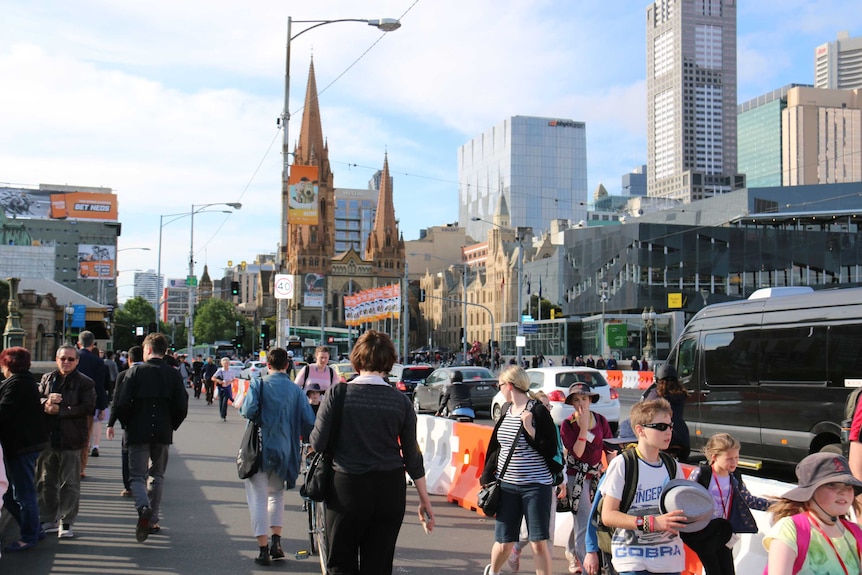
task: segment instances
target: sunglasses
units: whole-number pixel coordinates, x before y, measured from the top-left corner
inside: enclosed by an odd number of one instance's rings
[[[511,385],[510,383],[506,382],[498,382],[498,384],[496,384],[496,388],[498,389],[502,389],[502,386],[505,385]]]
[[[77,361],[78,357],[68,357],[62,356],[57,358],[59,361],[64,362],[72,362]]]
[[[644,427],[657,430],[663,432],[668,430],[672,430],[674,426],[672,423],[649,423],[641,425]]]

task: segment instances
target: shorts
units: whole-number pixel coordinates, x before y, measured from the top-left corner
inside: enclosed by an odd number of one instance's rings
[[[510,543],[519,541],[521,522],[525,519],[530,541],[541,541],[549,539],[549,527],[551,516],[551,504],[553,492],[553,486],[533,483],[521,485],[512,484],[502,481],[501,487],[500,505],[496,516],[495,531],[495,541],[501,543]]]

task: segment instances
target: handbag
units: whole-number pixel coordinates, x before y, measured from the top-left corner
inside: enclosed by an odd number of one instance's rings
[[[345,385],[340,383],[334,388],[330,388],[335,395],[333,399],[333,423],[325,450],[321,452],[315,452],[307,469],[304,483],[300,490],[300,495],[313,501],[322,502],[326,500],[331,489],[334,474],[333,463],[333,456],[335,445],[335,440],[338,434],[344,405]]]
[[[262,413],[263,395],[263,383],[260,379],[260,393],[258,421],[249,421],[244,432],[239,450],[236,458],[238,475],[240,479],[247,479],[251,477],[259,471],[262,463],[262,452],[263,446],[261,429],[258,422],[261,418]]]
[[[515,446],[524,427],[522,422],[514,438],[513,442],[498,478],[491,483],[482,487],[477,495],[477,504],[486,516],[491,517],[495,516],[499,507],[501,488],[501,480],[510,462]]]

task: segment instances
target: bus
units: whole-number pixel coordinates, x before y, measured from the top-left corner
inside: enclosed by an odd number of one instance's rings
[[[795,464],[809,454],[821,451],[841,453],[841,426],[846,398],[854,387],[862,386],[862,288],[826,289],[801,294],[791,289],[772,288],[770,292],[753,295],[748,300],[710,305],[698,312],[686,326],[668,356],[667,363],[675,367],[681,381],[689,391],[684,417],[690,429],[693,451],[702,448],[710,437],[718,432],[728,432],[742,442],[741,465],[758,468],[765,461]]]
[[[236,351],[232,343],[228,341],[217,341],[212,344],[202,344],[194,345],[189,353],[187,348],[180,349],[177,353],[186,355],[191,358],[196,358],[198,355],[204,358],[211,357],[218,359],[222,357],[229,357],[231,358],[235,356]]]

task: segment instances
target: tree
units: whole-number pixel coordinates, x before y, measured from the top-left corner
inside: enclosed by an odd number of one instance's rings
[[[155,311],[152,305],[142,297],[138,296],[128,300],[114,312],[114,321],[113,325],[114,335],[114,349],[125,350],[140,343],[135,334],[137,327],[142,327],[145,333],[151,324],[155,323]]]
[[[233,304],[216,298],[212,298],[203,302],[196,310],[193,329],[196,342],[212,343],[216,341],[229,341],[236,337],[236,329],[237,321],[246,326],[246,339],[250,339],[251,330],[246,319],[241,316]]]
[[[525,315],[530,315],[536,320],[547,319],[551,319],[551,310],[555,309],[555,317],[562,317],[562,310],[560,306],[553,304],[548,300],[544,298],[541,298],[541,306],[539,304],[539,297],[535,293],[529,296],[528,308],[526,306],[522,313]],[[541,316],[539,318],[540,307],[541,307]]]

